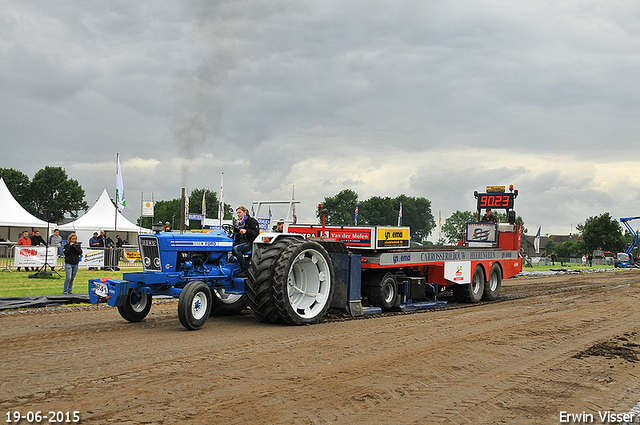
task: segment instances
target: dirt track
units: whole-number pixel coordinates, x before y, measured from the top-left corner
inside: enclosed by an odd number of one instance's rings
[[[126,323],[114,308],[76,307],[0,314],[0,420],[6,422],[8,412],[80,411],[81,424],[160,424],[348,424],[496,424],[561,424],[560,412],[593,414],[593,420],[576,423],[601,423],[598,412],[627,413],[640,402],[640,271],[627,271],[504,280],[501,301],[469,307],[341,321],[335,320],[304,328],[262,324],[249,313],[227,318],[211,318],[201,331],[186,331],[178,321],[175,301],[156,303],[144,323]]]

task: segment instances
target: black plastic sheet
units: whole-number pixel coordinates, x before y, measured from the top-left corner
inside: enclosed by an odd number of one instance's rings
[[[72,304],[90,303],[89,293],[83,294],[55,295],[46,296],[28,297],[0,297],[0,310],[24,308],[34,308]]]

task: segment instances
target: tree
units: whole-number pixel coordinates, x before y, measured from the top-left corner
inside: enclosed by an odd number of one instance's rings
[[[68,178],[66,171],[61,167],[55,167],[47,166],[35,174],[29,186],[30,192],[30,201],[28,210],[37,216],[44,217],[43,213],[45,209],[59,210],[62,215],[69,213],[72,217],[76,218],[79,210],[87,211],[88,205],[84,200],[85,192],[79,184],[77,180]]]
[[[455,211],[450,217],[446,219],[442,229],[447,242],[451,244],[456,244],[464,239],[466,231],[466,224],[471,220],[472,212],[468,211],[460,212],[462,211]]]
[[[403,213],[402,224],[411,228],[411,240],[422,243],[431,233],[435,227],[435,220],[431,210],[431,202],[423,197],[409,197],[401,194],[396,200],[398,204],[402,204]]]
[[[333,197],[325,197],[321,207],[328,210],[326,220],[328,224],[337,225],[351,225],[355,224],[355,210],[358,198],[358,194],[352,190],[348,189],[344,189]],[[319,210],[315,212],[319,220],[322,220],[321,212]],[[360,214],[359,216],[359,225],[360,223]]]
[[[30,202],[30,198],[29,183],[30,185],[29,177],[21,171],[10,168],[0,168],[0,177],[4,179],[6,185],[9,191],[16,200],[23,208],[28,209]]]
[[[608,212],[600,215],[601,216],[589,217],[584,224],[576,227],[582,230],[582,236],[584,243],[584,248],[587,253],[597,249],[601,249],[605,251],[618,252],[623,251],[625,247],[625,240],[619,223],[616,219],[612,218]]]
[[[411,240],[423,243],[435,226],[435,221],[431,212],[431,202],[424,197],[410,197],[403,194],[395,198],[374,196],[364,201],[360,202],[358,224],[386,226],[395,226],[398,222],[399,209],[401,203],[403,210],[402,225],[411,227]],[[333,198],[325,198],[324,208],[327,201],[331,203],[338,199],[342,208],[345,220],[341,221],[339,216],[337,221],[328,216],[328,224],[354,224],[354,214],[357,197],[356,193],[347,188]]]
[[[374,196],[360,203],[360,209],[361,220],[363,224],[388,226],[397,224],[399,209],[399,203],[389,197],[384,197]]]

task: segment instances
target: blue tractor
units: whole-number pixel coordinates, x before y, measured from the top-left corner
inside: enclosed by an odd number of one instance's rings
[[[332,242],[324,243],[306,240],[300,235],[263,233],[254,242],[248,277],[238,277],[240,266],[231,252],[233,245],[232,228],[205,233],[161,233],[140,235],[138,239],[143,267],[143,272],[123,273],[123,279],[89,279],[89,293],[92,304],[103,302],[116,307],[123,318],[132,322],[142,321],[149,313],[154,296],[169,296],[178,298],[178,314],[181,324],[186,328],[192,330],[202,327],[210,315],[215,316],[237,314],[249,305],[254,315],[264,322],[298,325],[311,324],[320,320],[330,306],[334,287],[334,272],[329,251],[348,257],[344,244]]]
[[[621,268],[628,267],[635,267],[639,264],[634,260],[632,252],[638,244],[638,236],[637,232],[633,229],[629,223],[630,220],[640,219],[640,215],[636,217],[620,218],[620,222],[622,222],[630,233],[633,235],[633,241],[629,246],[624,253],[618,253],[614,261],[614,265]]]

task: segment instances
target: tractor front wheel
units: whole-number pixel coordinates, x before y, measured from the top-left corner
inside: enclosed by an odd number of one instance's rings
[[[184,327],[190,330],[195,330],[201,328],[209,317],[212,305],[212,296],[208,285],[201,281],[192,281],[185,286],[180,295],[178,306],[178,314],[180,322]]]

